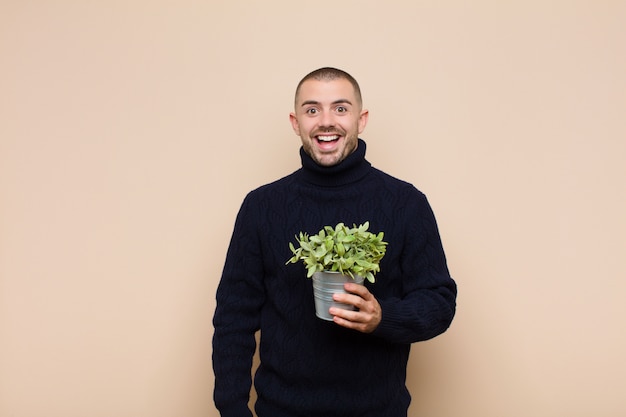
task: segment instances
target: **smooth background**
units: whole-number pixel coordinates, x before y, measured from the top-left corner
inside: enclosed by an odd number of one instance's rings
[[[615,417],[625,415],[626,289],[626,4],[622,1],[263,1],[54,1],[2,0],[0,8],[0,413],[4,417],[217,417],[212,402],[211,337],[214,296],[237,208],[249,190],[297,169],[299,141],[287,123],[295,84],[310,70],[330,64],[350,71],[361,83],[371,122],[362,136],[368,143],[368,159],[376,166],[415,184],[427,194],[437,215],[451,271],[459,283],[458,315],[446,335],[413,347],[408,383],[413,396],[410,417]]]

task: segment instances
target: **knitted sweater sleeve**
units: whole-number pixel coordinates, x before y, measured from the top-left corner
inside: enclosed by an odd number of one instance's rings
[[[412,198],[405,213],[407,219],[403,244],[398,263],[403,288],[401,297],[392,297],[378,300],[382,310],[382,320],[374,334],[394,343],[412,343],[430,339],[444,332],[450,325],[455,314],[457,289],[454,280],[450,277],[435,217],[425,195],[413,188]]]
[[[254,223],[255,217],[248,196],[238,213],[221,279],[217,291],[217,305],[213,320],[214,329],[213,344],[213,365],[215,377],[214,402],[223,417],[242,417],[253,416],[248,407],[251,384],[251,372],[252,360],[256,347],[255,333],[260,328],[260,312],[264,299],[261,253]]]

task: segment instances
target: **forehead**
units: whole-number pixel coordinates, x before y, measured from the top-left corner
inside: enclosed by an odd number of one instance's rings
[[[352,85],[347,79],[341,78],[331,80],[319,80],[311,79],[306,81],[301,85],[296,98],[296,107],[305,102],[333,103],[342,100],[348,101],[354,105],[357,105],[356,95]]]

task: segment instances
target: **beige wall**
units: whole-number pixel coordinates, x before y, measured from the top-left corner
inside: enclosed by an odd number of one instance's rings
[[[372,118],[363,136],[368,142],[371,163],[418,186],[428,195],[438,218],[451,269],[459,284],[458,315],[448,334],[414,346],[408,378],[414,401],[409,415],[436,417],[609,417],[625,415],[626,352],[626,168],[626,4],[622,1],[317,1],[51,1],[3,0],[0,4],[0,411],[2,417],[137,417],[218,416],[212,405],[211,336],[214,295],[236,211],[246,191],[298,168],[298,140],[287,123],[293,90],[300,77],[314,68],[331,64],[348,70],[360,80]]]

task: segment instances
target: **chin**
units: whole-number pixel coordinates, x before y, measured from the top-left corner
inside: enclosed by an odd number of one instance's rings
[[[340,163],[345,159],[345,155],[341,154],[335,154],[333,155],[327,155],[323,157],[319,158],[317,158],[317,163],[322,166],[332,166],[336,165]]]

